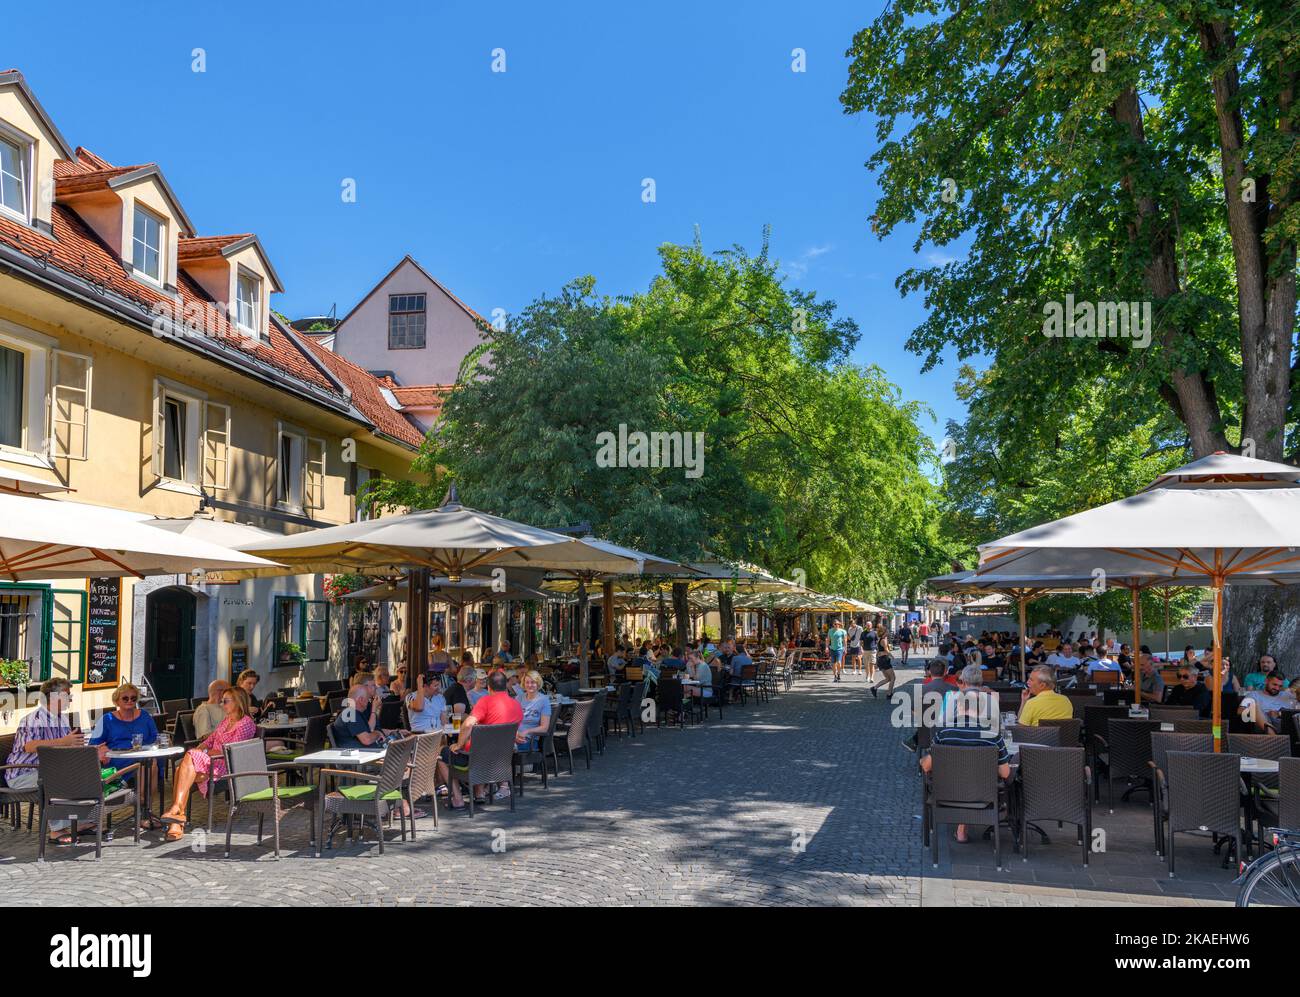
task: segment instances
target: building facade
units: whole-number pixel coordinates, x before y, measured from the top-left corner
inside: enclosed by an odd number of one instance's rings
[[[157,164],[118,166],[66,142],[19,72],[0,73],[0,488],[7,468],[66,488],[52,497],[180,519],[196,516],[279,533],[347,522],[374,512],[358,502],[358,491],[372,476],[405,477],[424,433],[379,378],[278,320],[269,296],[283,289],[267,251],[254,234],[199,235]],[[147,678],[161,699],[201,695],[209,680],[250,667],[262,674],[262,691],[344,673],[349,646],[342,613],[327,604],[321,576],[287,576],[230,584],[180,577],[40,583],[0,582],[0,657],[28,662],[32,685],[51,675],[65,675],[84,686],[83,706],[102,705],[119,680]]]

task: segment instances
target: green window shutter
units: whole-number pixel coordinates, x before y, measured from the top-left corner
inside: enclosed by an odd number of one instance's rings
[[[42,671],[43,679],[56,674],[67,677],[75,683],[84,683],[87,634],[88,593],[84,590],[68,589],[52,589],[47,601],[46,625],[42,642],[45,649]],[[66,613],[61,609],[59,616],[55,615],[54,597],[59,597],[73,605]]]
[[[286,644],[295,644],[300,648],[305,646],[305,625],[304,598],[300,596],[276,596],[274,600],[273,613],[274,652],[270,668],[285,667],[289,664],[282,657]]]
[[[306,600],[302,614],[303,634],[302,647],[306,650],[308,662],[327,662],[329,655],[329,630],[330,604],[324,600]]]

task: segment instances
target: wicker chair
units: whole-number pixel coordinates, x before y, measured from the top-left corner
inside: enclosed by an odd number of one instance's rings
[[[575,749],[583,749],[586,755],[587,769],[591,767],[590,746],[587,739],[590,714],[594,708],[594,700],[585,700],[576,703],[570,724],[565,728],[556,730],[553,737],[556,750],[564,750],[568,756],[571,775],[574,771],[573,754]]]
[[[1154,825],[1155,851],[1157,856],[1164,856],[1164,826],[1167,819],[1168,803],[1165,791],[1167,783],[1167,755],[1169,751],[1213,752],[1213,741],[1208,732],[1172,732],[1151,731],[1152,760],[1151,764],[1153,789],[1152,798]]]
[[[193,711],[186,711],[177,714],[175,721],[174,739],[187,749],[195,747],[201,742],[196,732]]]
[[[1153,705],[1148,707],[1149,716],[1152,721],[1167,723],[1174,723],[1181,720],[1194,720],[1198,718],[1196,709],[1192,707]]]
[[[588,718],[588,739],[595,747],[598,754],[603,754],[605,746],[604,717],[608,695],[607,691],[602,689],[592,697],[593,707]]]
[[[1020,749],[1020,812],[1023,858],[1026,863],[1029,857],[1029,823],[1039,820],[1053,820],[1077,825],[1084,867],[1088,867],[1091,842],[1091,801],[1089,787],[1091,776],[1082,747],[1055,747],[1027,744]]]
[[[626,682],[619,686],[614,702],[606,705],[603,718],[607,727],[612,722],[615,733],[621,736],[623,722],[627,723],[629,733],[634,737],[632,712],[633,706],[634,684]]]
[[[1023,744],[1045,745],[1055,747],[1061,747],[1061,733],[1059,729],[1050,727],[1015,724],[1008,727],[1008,731],[1015,742]]]
[[[324,715],[325,711],[316,697],[293,700],[288,704],[296,719],[310,718]]]
[[[101,858],[104,824],[114,810],[126,806],[134,806],[134,841],[138,846],[141,816],[140,797],[131,787],[120,788],[106,795],[105,788],[125,775],[139,770],[140,764],[136,763],[123,768],[106,778],[102,776],[97,747],[76,747],[42,746],[36,749],[39,761],[41,800],[40,810],[38,860],[43,862],[48,838],[48,826],[51,819],[70,819],[73,844],[77,843],[79,823],[92,820],[95,825],[95,859]]]
[[[238,812],[252,812],[258,815],[257,845],[262,843],[265,816],[272,816],[274,853],[276,859],[280,858],[280,822],[287,813],[303,808],[309,813],[309,842],[316,856],[320,854],[315,835],[316,817],[319,795],[315,785],[279,786],[279,776],[294,766],[292,762],[268,765],[264,742],[260,737],[227,744],[224,750],[228,773],[213,782],[225,782],[229,788],[229,803],[226,820],[225,857],[230,858],[233,821]]]
[[[1094,783],[1094,799],[1100,801],[1100,781],[1102,772],[1107,763],[1105,758],[1100,756],[1108,749],[1107,726],[1110,719],[1128,719],[1128,707],[1117,706],[1087,705],[1083,712],[1083,728],[1086,748],[1089,754],[1089,764],[1096,776]]]
[[[1212,734],[1212,721],[1197,719],[1179,719],[1173,721],[1173,733],[1186,734]]]
[[[1228,753],[1168,751],[1166,757],[1167,770],[1168,838],[1167,855],[1169,877],[1175,876],[1175,834],[1181,831],[1207,831],[1230,838],[1236,846],[1236,855],[1242,858],[1240,784],[1240,755]]]
[[[723,709],[728,693],[728,686],[729,676],[725,669],[710,665],[711,681],[711,695],[701,700],[705,720],[707,720],[711,709],[717,709],[719,720],[723,715]]]
[[[1114,813],[1114,783],[1117,777],[1124,780],[1130,785],[1122,797],[1125,801],[1131,793],[1140,789],[1151,793],[1151,720],[1112,717],[1107,720],[1107,737],[1094,736],[1094,757],[1101,761],[1106,771],[1109,813]]]
[[[415,837],[415,803],[427,796],[431,798],[434,827],[438,829],[438,801],[437,768],[446,739],[445,735],[439,732],[430,732],[412,736],[415,742],[410,772],[403,785],[403,792],[412,815],[411,830],[413,841]]]
[[[28,804],[27,830],[31,830],[34,818],[40,803],[40,789],[38,785],[26,790],[16,789],[0,783],[0,813],[7,810],[12,819],[12,825],[16,830],[21,826],[22,804]],[[0,735],[0,758],[7,759],[12,750],[15,739],[15,734]],[[0,778],[8,778],[3,774],[9,771],[25,768],[35,768],[35,765],[20,765],[16,766],[0,765]]]
[[[745,706],[749,694],[753,693],[756,703],[760,698],[766,703],[767,697],[757,678],[757,665],[741,665],[740,675],[731,682],[732,687],[739,692],[741,704]]]
[[[301,755],[323,750],[327,743],[327,729],[330,724],[330,719],[322,713],[308,718],[302,738],[280,737],[275,738],[286,746],[282,749],[267,752],[267,759],[273,763],[281,763],[292,762]]]
[[[685,711],[683,699],[684,695],[684,690],[680,679],[669,679],[661,678],[658,684],[656,703],[657,707],[656,716],[656,725],[661,727],[667,717],[671,714],[676,716],[679,728],[684,725]]]
[[[362,830],[364,834],[365,818],[374,817],[380,855],[384,852],[383,820],[395,805],[400,813],[402,841],[406,840],[406,815],[401,805],[403,784],[414,750],[415,738],[410,737],[389,743],[379,774],[347,770],[323,769],[321,774],[353,780],[351,785],[343,785],[324,798],[324,812],[334,818],[358,816],[363,817]],[[325,848],[332,848],[332,838],[336,828],[332,826],[326,836]],[[349,836],[351,841],[352,830],[349,826]]]
[[[581,684],[579,680],[567,680],[558,682],[556,685],[557,694],[567,698],[575,698],[578,694]]]
[[[545,733],[535,735],[538,744],[534,749],[526,751],[515,750],[512,757],[513,779],[521,798],[524,792],[524,777],[526,768],[535,765],[540,765],[542,788],[549,788],[548,775],[548,762],[554,762],[558,776],[558,757],[555,746],[555,734],[559,711],[553,711]],[[592,716],[596,713],[593,707]]]
[[[952,823],[992,826],[997,870],[1002,869],[999,821],[998,750],[991,744],[963,746],[934,745],[931,750],[932,767],[926,778],[926,830],[930,840],[932,865],[938,868],[938,842],[940,826]]]
[[[1081,745],[1082,737],[1082,721],[1078,719],[1054,719],[1050,720],[1044,719],[1039,722],[1039,727],[1055,727],[1061,730],[1060,745],[1064,747],[1072,747]]]
[[[451,776],[470,786],[468,815],[474,816],[475,806],[474,785],[488,786],[488,803],[494,798],[499,782],[514,782],[514,748],[518,723],[492,725],[476,724],[471,728],[469,762],[466,767],[452,766]],[[586,734],[587,712],[595,704],[591,699],[578,704],[575,710],[575,720],[581,714],[582,734]],[[511,811],[515,808],[513,791],[509,797]]]
[[[1266,844],[1264,832],[1266,827],[1276,827],[1286,829],[1300,828],[1300,758],[1284,757],[1279,758],[1278,793],[1261,795],[1256,802],[1259,851],[1261,855]]]

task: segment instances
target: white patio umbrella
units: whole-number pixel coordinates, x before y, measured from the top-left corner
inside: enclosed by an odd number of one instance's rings
[[[118,509],[38,497],[0,494],[0,578],[12,581],[62,578],[138,576],[231,570],[276,569],[275,563],[203,540],[159,530],[150,525],[154,517]]]
[[[1283,582],[1286,575],[1300,572],[1300,468],[1218,452],[1160,476],[1139,494],[1020,532],[981,546],[977,576],[1025,574],[1049,578],[1084,577],[1146,579],[1193,585],[1207,583],[1214,593],[1214,640],[1213,725],[1216,751],[1220,748],[1222,633],[1222,592],[1229,581]]]
[[[0,492],[32,495],[71,491],[69,487],[60,483],[46,480],[12,468],[0,468]]]

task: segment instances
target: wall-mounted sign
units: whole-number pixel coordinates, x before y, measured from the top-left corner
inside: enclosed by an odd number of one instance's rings
[[[88,689],[114,687],[119,684],[121,603],[121,578],[88,578],[86,659],[84,687]]]

